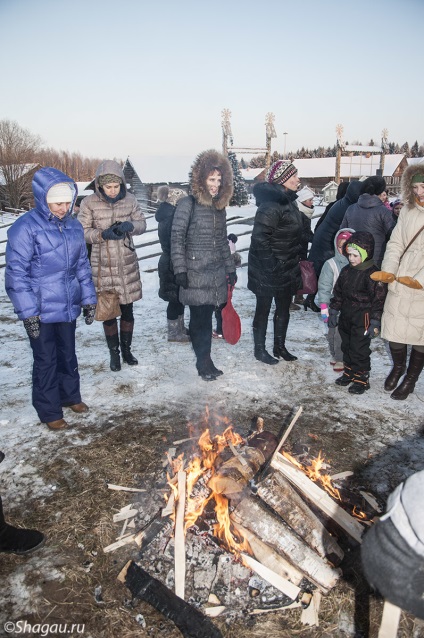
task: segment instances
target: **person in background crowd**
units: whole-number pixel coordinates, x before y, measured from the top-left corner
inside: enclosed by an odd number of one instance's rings
[[[391,211],[391,208],[386,190],[384,190],[378,197],[387,209]]]
[[[258,206],[253,227],[248,259],[248,287],[256,296],[256,308],[253,323],[254,355],[257,360],[270,365],[277,364],[280,357],[287,361],[293,361],[298,359],[288,351],[285,344],[289,320],[289,309],[292,297],[300,289],[302,284],[299,261],[304,229],[303,216],[296,203],[297,191],[300,184],[296,168],[290,161],[278,160],[267,171],[265,182],[260,182],[255,185],[253,191]],[[275,302],[274,325],[274,359],[265,348],[268,319],[273,299]]]
[[[214,150],[208,150],[199,154],[195,160],[191,170],[190,186],[192,195],[179,200],[174,216],[171,237],[171,256],[177,285],[180,286],[179,299],[182,304],[190,306],[190,319],[189,328],[191,341],[196,357],[196,366],[199,376],[206,381],[216,380],[223,372],[216,367],[211,358],[212,328],[212,320],[214,309],[223,305],[227,299],[227,284],[234,286],[237,280],[234,262],[230,252],[227,236],[225,207],[229,204],[233,193],[233,176],[231,166],[227,158]]]
[[[347,209],[340,227],[351,227],[358,231],[364,231],[369,232],[373,235],[375,242],[374,261],[380,268],[384,253],[387,239],[394,225],[392,216],[382,202],[379,196],[385,191],[386,187],[385,181],[382,177],[376,176],[372,176],[362,182],[361,191],[358,201]]]
[[[337,232],[341,227],[341,223],[348,207],[358,200],[362,183],[358,180],[353,180],[348,185],[345,195],[339,200],[335,202],[329,211],[325,219],[318,228],[315,228],[314,236],[308,257],[308,260],[313,262],[317,277],[318,279],[324,262],[334,256],[334,239]]]
[[[378,270],[372,259],[374,247],[374,239],[371,233],[362,231],[353,233],[346,245],[346,251],[348,255],[349,264],[342,269],[334,287],[333,296],[330,302],[328,327],[338,327],[342,344],[344,370],[343,375],[334,381],[337,385],[344,386],[350,385],[349,392],[353,394],[362,394],[370,388],[369,381],[369,373],[371,369],[370,351],[370,340],[379,335],[381,316],[387,291],[387,286],[380,282],[371,281],[370,275]]]
[[[400,212],[403,206],[403,201],[400,199],[396,199],[390,204],[392,213],[393,220],[395,224],[397,223]]]
[[[336,195],[336,200],[328,204],[325,209],[323,213],[318,220],[315,226],[315,232],[325,219],[328,213],[334,204],[345,196],[347,189],[349,185],[349,182],[341,182],[339,183]]]
[[[420,165],[411,165],[406,168],[401,179],[402,198],[405,203],[387,246],[380,272],[374,273],[371,278],[388,283],[388,291],[382,319],[382,337],[388,341],[393,361],[393,367],[384,384],[384,389],[391,394],[391,398],[404,401],[413,391],[424,366],[424,295],[423,291],[424,281],[424,168]],[[407,344],[412,346],[407,368]],[[405,372],[402,382],[398,384]]]
[[[127,191],[124,175],[121,167],[116,161],[106,160],[97,167],[95,179],[95,193],[84,198],[82,202],[78,218],[83,227],[86,242],[92,245],[91,262],[94,284],[101,290],[113,289],[118,292],[121,311],[120,326],[120,337],[118,333],[117,318],[102,322],[110,355],[110,370],[115,371],[121,370],[120,347],[123,361],[130,365],[137,365],[138,361],[131,352],[134,327],[133,303],[143,297],[137,256],[133,242],[133,235],[139,235],[145,232],[146,228],[145,218],[135,197]]]
[[[22,320],[29,337],[34,359],[32,379],[32,402],[41,422],[46,423],[50,430],[58,430],[66,428],[68,424],[63,418],[63,407],[69,407],[73,412],[80,413],[88,411],[88,406],[81,400],[78,364],[75,349],[76,320],[83,307],[86,325],[93,322],[97,301],[81,225],[71,214],[77,191],[73,180],[57,169],[47,167],[41,169],[34,174],[32,185],[36,207],[16,220],[7,232],[5,289],[11,300],[18,318]]]
[[[191,342],[184,324],[184,306],[179,300],[179,288],[176,283],[171,260],[171,234],[174,215],[178,201],[188,195],[184,190],[175,188],[171,189],[166,185],[158,187],[157,198],[160,204],[156,212],[155,218],[158,223],[158,235],[162,250],[162,254],[159,259],[158,270],[160,284],[159,291],[159,297],[168,302],[167,311],[168,341],[172,342],[187,343]]]
[[[339,276],[341,269],[345,267],[349,263],[345,252],[345,245],[355,231],[352,229],[346,228],[338,231],[335,238],[335,256],[326,261],[322,268],[318,282],[317,302],[321,310],[321,317],[324,322],[328,324],[329,311],[329,307],[335,284]],[[330,362],[335,372],[340,372],[344,370],[343,359],[343,354],[341,348],[341,339],[338,328],[333,326],[329,326],[327,337],[331,358]]]
[[[361,558],[364,574],[370,585],[378,590],[386,600],[419,618],[424,620],[424,471],[420,471],[410,476],[391,493],[387,502],[387,512],[365,533],[361,547]]]
[[[312,190],[306,186],[297,192],[297,198],[296,202],[301,213],[302,213],[303,229],[303,234],[301,246],[300,257],[301,261],[307,259],[309,245],[313,239],[313,233],[311,227],[311,220],[315,210],[313,202],[314,194]],[[304,300],[303,295],[296,295],[293,304],[291,304],[291,309],[298,309],[298,307],[292,307],[298,304],[303,305],[305,311],[309,308],[314,312],[319,312],[320,310],[314,302],[315,294],[308,294]]]
[[[23,555],[28,554],[42,547],[45,542],[45,538],[43,534],[36,530],[21,528],[17,528],[9,524],[5,521],[1,496],[0,497],[0,553],[13,553],[19,555]],[[0,451],[0,463],[4,458],[4,453]]]
[[[227,238],[229,243],[230,251],[234,261],[235,269],[241,267],[241,258],[240,254],[236,250],[236,244],[238,240],[237,236],[233,233],[230,233]],[[216,329],[212,333],[212,337],[218,339],[224,339],[222,324],[222,310],[226,305],[226,301],[223,306],[216,309],[215,308]]]

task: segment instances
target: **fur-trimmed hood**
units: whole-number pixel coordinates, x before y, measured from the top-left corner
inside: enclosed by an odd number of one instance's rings
[[[415,164],[407,167],[404,172],[401,179],[401,186],[402,198],[405,204],[409,205],[410,207],[414,207],[416,205],[415,196],[413,190],[412,180],[415,175],[424,175],[424,164]]]
[[[199,154],[192,165],[190,176],[190,182],[191,192],[200,205],[210,207],[214,206],[218,210],[224,209],[229,203],[233,194],[233,174],[229,160],[223,155],[215,150],[211,149]],[[214,170],[218,170],[221,174],[221,185],[217,196],[213,199],[206,187],[206,182],[207,178]]]

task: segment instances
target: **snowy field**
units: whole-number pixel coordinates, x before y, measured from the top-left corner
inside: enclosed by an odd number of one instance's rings
[[[287,442],[313,441],[311,453],[321,452],[330,460],[332,473],[352,470],[357,481],[374,494],[381,504],[397,483],[413,472],[424,468],[424,374],[419,381],[415,393],[405,401],[394,401],[383,391],[383,383],[391,367],[385,344],[380,338],[372,343],[371,389],[362,396],[355,396],[334,384],[336,374],[330,365],[325,326],[313,312],[292,311],[286,347],[299,359],[290,363],[282,361],[277,366],[266,366],[253,358],[252,320],[256,298],[247,288],[247,266],[238,269],[238,281],[232,301],[241,318],[242,334],[239,344],[232,346],[221,340],[213,340],[212,359],[225,375],[208,384],[197,375],[191,345],[168,344],[166,326],[166,304],[158,296],[157,272],[142,272],[143,299],[135,304],[135,329],[133,351],[140,364],[134,368],[123,364],[120,373],[111,373],[101,323],[86,326],[81,317],[77,324],[77,348],[83,400],[90,406],[90,413],[80,416],[67,411],[65,415],[71,426],[69,430],[54,433],[39,422],[31,404],[31,351],[22,322],[17,321],[4,289],[4,268],[0,268],[0,306],[1,336],[0,384],[2,401],[0,421],[0,448],[7,455],[0,467],[1,492],[8,517],[21,523],[48,504],[54,503],[59,515],[63,503],[58,482],[51,473],[46,478],[42,468],[48,461],[78,457],[78,450],[102,438],[102,431],[127,427],[128,415],[137,421],[137,432],[141,439],[145,428],[151,430],[154,415],[167,415],[169,424],[168,441],[173,441],[172,418],[175,413],[193,421],[207,406],[227,416],[243,434],[252,418],[259,414],[276,433],[291,408],[302,405],[305,411]],[[6,569],[12,559],[6,556],[0,557],[0,570],[8,572],[0,592],[0,621],[21,617],[41,604],[43,590],[30,586],[30,570],[36,570],[39,578],[59,583],[63,578],[61,548],[55,545],[50,533],[50,544],[32,557],[14,562],[15,570]],[[228,209],[229,231],[241,235],[237,246],[246,264],[250,234],[242,235],[250,227],[240,222],[254,215],[255,206]],[[152,216],[137,254],[157,249],[145,244],[158,239]],[[157,262],[158,256],[140,261],[142,271],[150,270]],[[120,555],[109,558],[111,569],[118,572]],[[267,345],[272,351],[272,321],[271,317]],[[125,463],[117,451],[116,468]],[[353,630],[347,633],[330,635],[354,636]],[[0,241],[6,237],[1,229]]]

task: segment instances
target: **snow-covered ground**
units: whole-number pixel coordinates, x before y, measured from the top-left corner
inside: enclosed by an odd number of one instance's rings
[[[394,401],[383,391],[383,383],[391,367],[385,344],[380,338],[373,341],[371,389],[362,396],[354,396],[334,384],[336,374],[330,365],[325,327],[315,313],[302,310],[291,312],[287,343],[288,349],[298,357],[298,361],[269,366],[254,360],[251,326],[256,297],[247,289],[247,266],[238,269],[238,281],[233,297],[233,303],[241,318],[242,334],[239,344],[232,346],[221,340],[214,340],[212,356],[215,363],[225,373],[214,382],[206,383],[197,374],[192,346],[168,343],[166,327],[166,304],[158,296],[157,272],[143,272],[143,299],[135,304],[135,330],[133,351],[139,360],[139,366],[130,367],[124,364],[118,373],[110,372],[108,353],[100,322],[87,327],[81,317],[77,325],[77,347],[83,400],[90,406],[90,413],[82,416],[66,412],[71,429],[53,433],[39,422],[31,404],[31,351],[22,322],[17,321],[4,289],[4,268],[0,269],[0,314],[1,330],[0,387],[1,393],[0,448],[7,455],[0,467],[1,492],[7,512],[17,508],[23,520],[35,502],[54,496],[56,488],[55,480],[46,481],[42,476],[43,459],[83,446],[99,435],[103,424],[121,426],[126,412],[141,410],[152,413],[161,408],[186,414],[188,419],[208,406],[234,419],[238,415],[261,415],[266,422],[282,422],[290,409],[301,404],[304,408],[302,431],[314,431],[324,455],[331,458],[333,471],[353,470],[368,478],[368,487],[383,502],[394,485],[414,471],[424,468],[424,437],[420,434],[424,423],[424,374],[417,384],[416,392],[405,401]],[[229,209],[227,217],[250,216],[256,207],[247,206],[242,209]],[[250,238],[241,236],[236,248],[245,248]],[[228,228],[243,233],[249,226],[237,224]],[[272,351],[272,316],[269,325],[268,346]],[[3,598],[10,600],[11,592],[3,587]],[[289,438],[294,442],[298,436],[295,428]]]

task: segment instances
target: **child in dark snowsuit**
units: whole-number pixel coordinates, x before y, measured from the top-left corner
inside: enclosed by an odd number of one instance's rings
[[[370,388],[369,381],[369,373],[371,368],[370,355],[370,340],[378,335],[380,331],[380,322],[387,290],[387,285],[370,279],[370,275],[378,269],[372,260],[374,249],[374,239],[370,232],[361,231],[353,234],[347,242],[347,251],[349,264],[342,269],[333,291],[333,296],[330,302],[329,325],[338,326],[342,344],[344,370],[343,375],[334,382],[338,385],[345,386],[350,385],[349,392],[353,394],[361,394]]]

